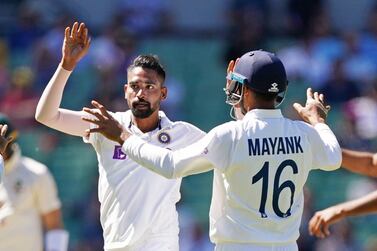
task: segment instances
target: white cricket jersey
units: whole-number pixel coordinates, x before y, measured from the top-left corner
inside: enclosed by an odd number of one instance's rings
[[[88,140],[96,150],[99,163],[99,200],[101,204],[101,221],[105,243],[105,250],[144,250],[143,245],[150,239],[160,239],[162,243],[169,239],[178,245],[178,219],[175,205],[180,199],[180,190],[181,179],[170,180],[160,176],[140,166],[123,153],[119,144],[106,138],[100,134],[91,134]],[[111,113],[121,124],[146,141],[154,145],[169,149],[176,150],[197,141],[206,134],[189,123],[170,121],[163,112],[159,112],[160,120],[159,127],[149,133],[143,133],[131,123],[131,111]],[[162,250],[167,248],[163,248],[155,251]]]
[[[26,157],[22,157],[18,149],[5,164],[5,170],[2,184],[0,184],[0,250],[23,251],[43,251],[43,231],[41,215],[51,212],[60,208],[61,204],[58,198],[56,185],[51,175],[46,166],[32,159]]]
[[[282,116],[280,110],[262,110],[256,109],[247,113],[243,120],[225,123],[211,130],[204,138],[193,145],[178,151],[170,151],[163,149],[159,149],[146,143],[135,135],[126,140],[122,148],[129,156],[148,168],[167,177],[180,177],[193,173],[203,172],[214,167],[214,175],[213,192],[210,215],[210,235],[212,242],[217,244],[226,243],[250,243],[251,246],[259,245],[294,243],[299,236],[299,228],[304,204],[303,195],[303,187],[308,176],[309,171],[313,169],[332,170],[340,167],[341,161],[341,151],[335,136],[327,125],[320,123],[314,127],[301,121],[293,121]]]

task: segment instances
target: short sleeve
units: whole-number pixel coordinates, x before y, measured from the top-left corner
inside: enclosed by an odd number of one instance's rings
[[[40,214],[45,214],[60,208],[61,207],[61,203],[58,197],[56,184],[50,172],[46,169],[44,172],[40,173],[37,179],[35,187],[35,194],[38,210],[42,213]]]

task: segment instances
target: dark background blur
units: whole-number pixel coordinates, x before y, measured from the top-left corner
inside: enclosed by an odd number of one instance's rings
[[[293,101],[304,103],[306,88],[310,86],[324,93],[332,107],[328,121],[343,147],[362,150],[376,151],[377,146],[377,3],[373,0],[209,0],[205,1],[163,0],[109,0],[105,1],[95,0],[1,0],[0,5],[0,111],[9,115],[21,132],[20,144],[24,154],[45,163],[55,176],[63,206],[65,224],[70,233],[70,250],[101,250],[103,241],[99,218],[99,208],[97,196],[97,162],[94,150],[79,139],[51,130],[33,121],[37,100],[60,61],[64,28],[76,21],[83,21],[88,25],[92,39],[91,49],[72,75],[64,93],[63,107],[78,110],[89,105],[90,99],[97,99],[115,112],[128,109],[123,97],[123,85],[126,81],[126,67],[135,56],[142,53],[158,54],[167,71],[168,98],[164,103],[164,109],[171,119],[191,122],[206,131],[230,119],[222,90],[225,83],[226,67],[228,62],[251,50],[262,49],[273,51],[281,58],[286,67],[290,81],[286,100],[282,107],[285,115],[292,118],[298,118],[291,107]],[[377,218],[373,216],[353,218],[332,226],[332,237],[318,241],[308,235],[307,222],[315,211],[339,202],[359,197],[377,188],[376,180],[352,174],[343,170],[328,173],[314,170],[308,180],[306,203],[300,239],[300,250],[317,251],[377,251]],[[182,187],[182,199],[179,205],[181,236],[181,251],[204,251],[213,249],[208,239],[208,211],[212,187],[211,172],[185,178]]]

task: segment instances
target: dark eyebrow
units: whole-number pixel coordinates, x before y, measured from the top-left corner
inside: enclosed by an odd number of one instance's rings
[[[131,81],[127,84],[135,84],[142,83],[154,85],[156,85],[158,84],[152,81],[148,80],[146,81]]]

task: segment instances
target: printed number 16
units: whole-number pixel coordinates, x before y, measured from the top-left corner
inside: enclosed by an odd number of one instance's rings
[[[272,203],[273,205],[273,209],[277,216],[284,218],[291,216],[291,208],[293,203],[294,197],[295,187],[294,183],[290,180],[285,181],[279,186],[280,177],[283,169],[289,166],[293,169],[293,174],[298,174],[298,169],[296,163],[292,160],[289,159],[282,162],[277,169],[274,180],[273,197]],[[262,179],[262,189],[261,200],[259,210],[262,218],[266,218],[268,216],[265,212],[265,207],[267,198],[268,188],[269,164],[267,160],[263,166],[261,170],[252,178],[252,185]],[[290,205],[287,212],[283,213],[280,209],[278,203],[280,194],[284,188],[289,188],[291,192]]]

